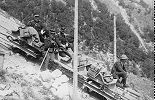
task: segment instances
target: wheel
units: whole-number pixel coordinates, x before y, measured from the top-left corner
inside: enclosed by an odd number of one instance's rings
[[[11,41],[15,40],[10,36],[7,36],[7,39]]]

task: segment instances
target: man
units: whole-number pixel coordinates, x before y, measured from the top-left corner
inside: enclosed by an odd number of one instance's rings
[[[73,51],[73,47],[74,49],[73,44],[74,40],[72,36],[71,38],[71,35],[67,34],[65,34],[65,29],[63,26],[60,31],[58,36],[59,40],[58,45],[61,47],[66,49],[67,51],[69,47],[70,49],[71,47],[72,52]]]
[[[43,25],[39,17],[39,15],[34,15],[34,19],[28,22],[27,26],[30,26],[36,29],[37,31],[38,33],[39,31],[39,35],[42,29],[43,29]]]
[[[72,58],[71,54],[67,52],[69,51],[67,51],[69,47],[70,49],[71,47],[66,37],[67,34],[65,34],[65,27],[61,27],[60,31],[56,38],[56,41],[58,45],[59,49],[59,54],[61,57],[65,57],[66,55],[70,58],[66,61],[64,62],[68,63],[71,62]]]
[[[45,48],[44,49],[47,53],[44,66],[41,67],[41,70],[46,70],[48,67],[50,60],[52,61],[56,58],[56,54],[57,52],[56,51],[57,45],[55,41],[55,31],[56,30],[52,29],[47,33],[43,34],[44,38],[44,46]]]
[[[66,38],[65,29],[66,28],[62,27],[59,33],[59,41],[62,43],[60,44],[61,46],[66,45],[67,41]]]
[[[126,55],[122,55],[119,62],[116,62],[113,67],[111,72],[113,75],[113,77],[118,79],[119,81],[121,77],[123,79],[121,80],[123,81],[119,82],[123,84],[123,87],[127,87],[126,82],[127,77],[127,73],[126,66],[125,66],[127,62],[128,58]]]
[[[42,33],[41,35],[41,30],[45,29],[44,28],[44,26],[41,21],[39,15],[35,14],[37,15],[34,15],[33,20],[29,21],[27,25],[28,26],[33,27],[35,30],[36,28],[36,30],[38,33],[41,41],[43,42]]]
[[[43,34],[45,46],[45,51],[49,48],[53,48],[54,49],[57,45],[55,41],[55,33],[54,29],[51,29],[50,31],[44,34]]]

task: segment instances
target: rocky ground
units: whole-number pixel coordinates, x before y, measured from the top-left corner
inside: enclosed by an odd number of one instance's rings
[[[39,69],[39,65],[31,62],[29,62],[24,58],[20,56],[17,54],[9,55],[11,54],[6,54],[3,67],[3,69],[5,70],[1,71],[0,88],[0,100],[71,100],[72,92],[72,85],[69,83],[70,79],[59,70],[57,69],[53,71],[46,70],[46,71],[41,72]],[[78,95],[80,100],[94,100],[93,98],[87,97],[88,98],[83,97],[82,91],[79,89]],[[83,96],[87,96],[87,93],[86,95]]]
[[[40,67],[38,63],[31,62],[18,54],[11,54],[9,51],[5,56],[4,64],[3,67],[3,71],[0,72],[0,100],[71,100],[72,92],[72,79],[71,79],[64,74],[58,69],[53,70],[50,71],[48,70],[40,72],[39,67]],[[153,100],[153,82],[145,78],[139,77],[135,75],[131,74],[129,74],[127,83],[135,90],[143,94],[144,100]],[[99,99],[90,96],[79,89],[78,95],[79,97],[78,98],[82,100],[97,100]]]
[[[141,93],[142,95],[143,93],[143,96],[144,100],[153,100],[154,96],[154,82],[153,82],[146,78],[141,77],[131,74],[129,74],[128,77],[128,84],[135,90]]]

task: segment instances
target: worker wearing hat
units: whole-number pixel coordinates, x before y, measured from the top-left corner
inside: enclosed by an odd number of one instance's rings
[[[33,16],[33,20],[29,21],[27,25],[28,26],[34,27],[34,28],[40,33],[43,28],[43,25],[40,19],[40,16],[37,14]]]
[[[113,75],[113,77],[118,79],[118,82],[122,83],[123,85],[123,87],[127,87],[126,82],[127,76],[126,63],[128,59],[128,57],[127,56],[123,54],[120,58],[120,61],[116,62],[113,67],[111,72]],[[122,78],[122,81],[120,81],[119,82],[120,78]]]
[[[39,17],[39,15],[37,14],[35,15],[33,16],[35,17]]]

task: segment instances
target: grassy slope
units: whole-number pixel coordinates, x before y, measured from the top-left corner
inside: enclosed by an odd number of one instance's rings
[[[128,79],[128,84],[133,88],[144,95],[145,97],[149,97],[153,98],[154,96],[154,87],[153,89],[154,85],[154,82],[151,81],[146,78],[135,76],[137,75],[129,74]]]

